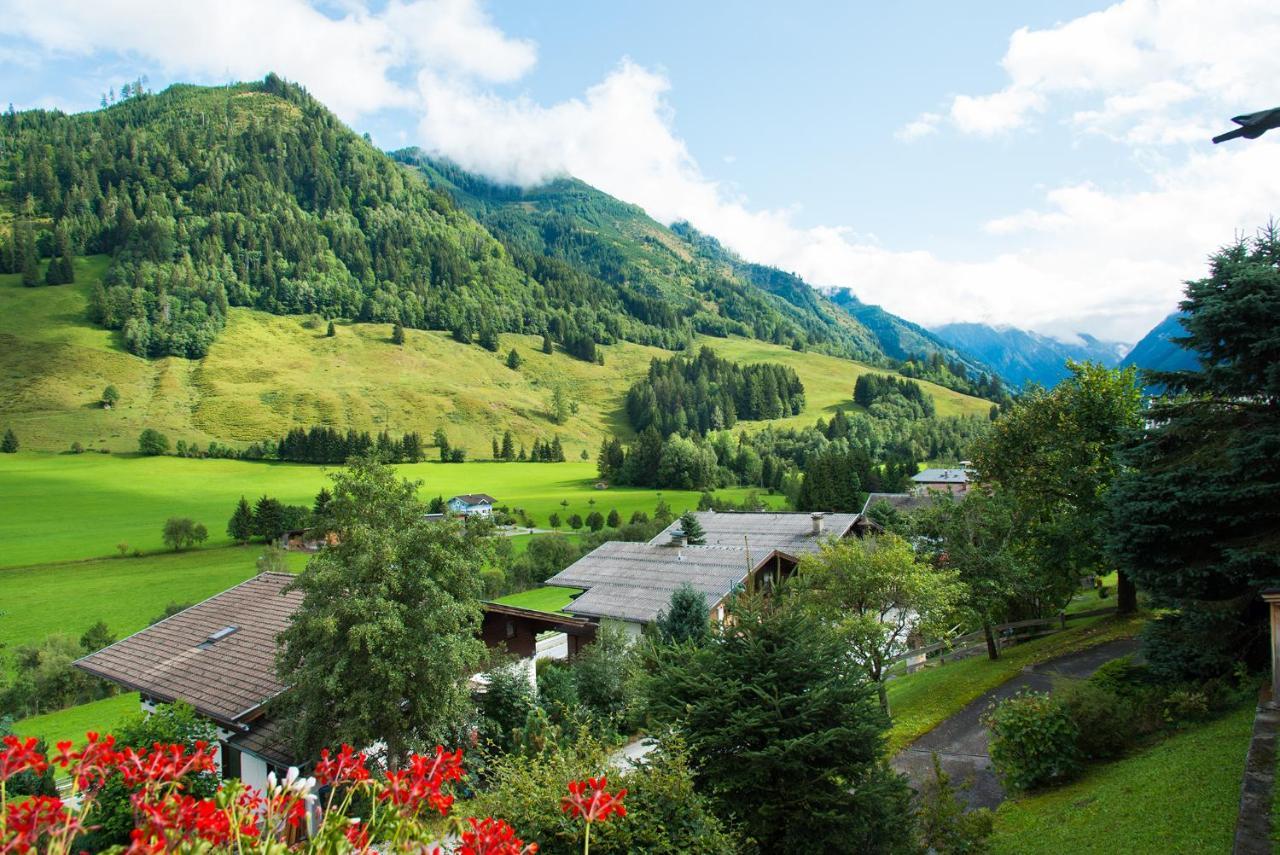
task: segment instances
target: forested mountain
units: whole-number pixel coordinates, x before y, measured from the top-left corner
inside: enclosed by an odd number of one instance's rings
[[[492,343],[499,331],[546,335],[583,359],[596,359],[595,345],[625,340],[677,349],[697,333],[744,336],[873,362],[884,358],[865,329],[834,311],[806,287],[780,295],[696,255],[689,243],[626,204],[570,179],[525,192],[491,185],[470,175],[402,153],[426,174],[402,167],[344,126],[304,90],[270,75],[263,82],[215,88],[176,85],[158,94],[141,93],[102,110],[70,116],[50,110],[10,113],[0,120],[0,172],[10,192],[0,205],[15,216],[0,245],[0,272],[19,272],[65,252],[111,254],[112,262],[90,308],[96,322],[123,332],[125,347],[138,355],[202,357],[225,323],[228,305],[243,305],[278,314],[306,314],[451,330],[459,341]]]
[[[933,332],[943,340],[972,355],[996,371],[1007,383],[1016,388],[1032,381],[1049,388],[1068,375],[1065,364],[1068,359],[1099,362],[1109,367],[1117,364],[1125,347],[1119,343],[1103,341],[1082,333],[1079,344],[1065,343],[1041,334],[1010,327],[996,327],[975,323],[954,323],[934,328]]]
[[[1176,337],[1184,337],[1188,334],[1182,324],[1183,312],[1176,312],[1169,315],[1148,333],[1125,355],[1122,364],[1128,366],[1132,365],[1144,370],[1161,371],[1173,371],[1198,370],[1199,366],[1195,353],[1180,346],[1171,340]]]

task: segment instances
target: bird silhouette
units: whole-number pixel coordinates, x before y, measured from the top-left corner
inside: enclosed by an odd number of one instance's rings
[[[1280,128],[1280,107],[1249,114],[1233,117],[1232,121],[1241,126],[1228,132],[1215,137],[1212,140],[1215,144],[1241,137],[1249,139],[1256,139],[1269,130]]]

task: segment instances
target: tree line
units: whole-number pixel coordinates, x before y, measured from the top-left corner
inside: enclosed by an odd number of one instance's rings
[[[631,425],[638,433],[653,425],[664,438],[676,434],[704,435],[710,431],[730,428],[740,419],[774,419],[798,414],[804,407],[804,388],[793,368],[773,363],[742,365],[718,356],[710,347],[703,347],[696,356],[676,356],[667,360],[652,360],[646,377],[631,385],[624,404]]]

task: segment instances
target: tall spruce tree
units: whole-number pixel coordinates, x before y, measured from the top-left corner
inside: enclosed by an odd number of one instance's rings
[[[667,609],[659,613],[656,622],[656,626],[659,636],[665,643],[676,644],[691,642],[700,643],[706,640],[710,633],[710,617],[705,595],[686,582],[672,594]]]
[[[884,757],[884,736],[889,722],[878,706],[874,688],[848,654],[847,644],[821,619],[808,612],[793,597],[777,596],[768,602],[744,599],[735,604],[732,623],[716,628],[707,644],[658,648],[647,688],[648,712],[656,723],[670,727],[687,743],[698,789],[711,798],[718,816],[743,835],[752,852],[907,852],[913,829],[910,792],[904,779],[889,769]]]
[[[0,453],[16,453],[19,449],[19,441],[15,433],[12,428],[7,428],[3,437],[0,441]]]
[[[242,495],[228,523],[227,532],[232,539],[240,543],[247,543],[252,537],[254,533],[254,512],[246,498]]]
[[[1230,673],[1236,662],[1266,663],[1267,622],[1258,591],[1280,584],[1280,362],[1280,232],[1273,223],[1253,238],[1224,247],[1211,260],[1209,277],[1188,283],[1182,307],[1187,336],[1174,340],[1197,356],[1200,370],[1150,374],[1147,380],[1166,389],[1148,410],[1145,429],[1136,433],[1121,457],[1126,466],[1111,490],[1108,546],[1113,557],[1152,597],[1154,605],[1168,609],[1144,630],[1144,648],[1152,669],[1175,678],[1204,678]]]
[[[685,512],[680,518],[681,529],[690,545],[700,545],[705,543],[705,532],[699,521],[693,512]]]

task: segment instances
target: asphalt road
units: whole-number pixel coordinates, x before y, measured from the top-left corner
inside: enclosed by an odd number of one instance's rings
[[[971,808],[981,807],[996,808],[1004,799],[1004,792],[992,768],[988,752],[989,734],[979,719],[993,702],[1012,696],[1025,689],[1052,691],[1055,682],[1067,679],[1085,679],[1105,663],[1134,652],[1138,647],[1137,639],[1121,639],[1047,661],[1026,669],[1019,675],[980,697],[899,753],[892,763],[895,769],[907,775],[915,788],[933,775],[932,754],[937,753],[958,794]]]

